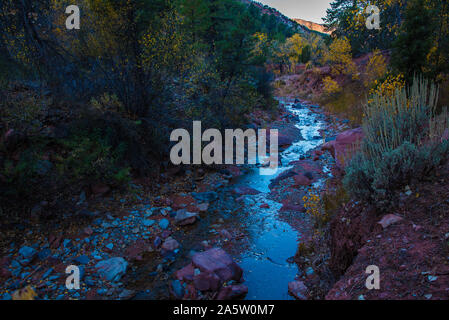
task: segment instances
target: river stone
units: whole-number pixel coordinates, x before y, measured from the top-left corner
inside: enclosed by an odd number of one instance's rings
[[[25,259],[29,259],[30,260],[36,255],[37,251],[33,248],[28,246],[25,246],[19,249],[19,254],[23,256]]]
[[[218,194],[217,193],[213,191],[208,191],[210,192],[199,192],[201,193],[192,192],[191,194],[193,198],[199,201],[206,202],[210,202],[215,200],[218,198]]]
[[[179,247],[179,243],[174,239],[170,237],[168,237],[164,242],[162,245],[162,249],[169,251],[173,251],[177,249]]]
[[[198,213],[193,213],[182,209],[177,211],[175,218],[175,223],[181,226],[187,225],[195,223],[197,219]]]
[[[240,186],[238,186],[234,188],[233,192],[238,195],[255,195],[260,193],[261,192],[257,190],[248,186],[244,185]]]
[[[199,274],[194,276],[193,282],[196,289],[200,290],[201,291],[218,291],[222,283],[221,280],[215,273],[211,272],[202,272]]]
[[[121,257],[116,257],[109,259],[98,262],[95,267],[100,276],[101,276],[109,281],[118,281],[126,272],[127,267],[128,263]]]
[[[161,219],[159,223],[159,227],[163,230],[166,230],[168,227],[170,223],[169,220],[168,220],[164,218],[165,219]]]
[[[203,203],[202,203],[198,205],[197,206],[198,210],[201,212],[206,212],[208,210],[209,204],[210,203],[205,202]]]
[[[224,283],[231,280],[240,281],[242,277],[243,271],[233,260],[231,256],[226,253],[225,251],[219,248],[213,248],[203,252],[197,253],[192,257],[192,262],[195,267],[200,269],[203,272],[215,273]]]

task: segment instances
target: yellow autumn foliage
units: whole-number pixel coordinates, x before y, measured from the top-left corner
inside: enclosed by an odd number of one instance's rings
[[[27,286],[27,287],[18,290],[13,293],[12,298],[14,300],[33,300],[37,297],[37,293],[35,291],[31,286]]]
[[[328,76],[323,79],[324,89],[324,93],[328,95],[336,94],[337,93],[341,91],[341,88],[336,81],[335,81],[330,77]]]
[[[365,71],[363,82],[365,87],[369,88],[373,85],[375,80],[384,77],[387,72],[387,63],[385,59],[378,49],[372,53],[372,54],[366,66]]]
[[[345,37],[335,39],[329,47],[329,50],[324,54],[323,59],[323,63],[331,65],[331,70],[333,75],[338,75],[342,74],[347,75],[351,75],[353,80],[358,79],[358,71],[356,66],[352,59],[351,46],[349,40]]]
[[[369,95],[372,96],[392,97],[397,90],[402,90],[405,86],[405,80],[403,75],[399,74],[395,76],[390,74],[386,78],[383,82],[376,80],[374,82],[374,87],[370,90]],[[372,99],[369,99],[368,102],[372,102]]]

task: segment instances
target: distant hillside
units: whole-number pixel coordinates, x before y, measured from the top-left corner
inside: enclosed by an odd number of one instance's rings
[[[294,19],[292,20],[303,26],[311,30],[326,34],[331,34],[331,32],[330,31],[326,31],[325,27],[323,25],[309,21],[301,19],[297,18],[299,19]]]
[[[271,15],[273,15],[279,20],[286,25],[292,28],[296,29],[296,31],[302,33],[306,33],[313,29],[308,28],[301,24],[295,23],[295,21],[289,18],[281,13],[277,10],[267,5],[265,5],[259,2],[250,0],[240,0],[240,1],[249,5],[253,5],[260,9],[262,14]]]

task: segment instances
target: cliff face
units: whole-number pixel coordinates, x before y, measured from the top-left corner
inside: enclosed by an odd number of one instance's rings
[[[293,19],[294,21],[303,26],[311,30],[326,34],[331,34],[331,31],[326,31],[325,27],[323,25],[319,24],[309,21],[301,19]]]

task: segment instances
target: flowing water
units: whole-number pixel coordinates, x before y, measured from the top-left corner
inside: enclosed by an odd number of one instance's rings
[[[247,185],[262,192],[252,196],[246,196],[245,205],[248,213],[245,223],[248,227],[249,237],[249,244],[240,255],[238,262],[244,271],[245,283],[249,289],[246,299],[251,300],[257,299],[266,300],[280,300],[293,299],[288,293],[288,282],[293,281],[298,273],[297,264],[288,262],[289,258],[295,255],[298,245],[299,233],[288,223],[280,217],[279,211],[282,205],[269,198],[269,185],[271,180],[275,178],[282,172],[291,168],[289,162],[298,160],[310,150],[320,145],[323,141],[319,131],[325,125],[318,115],[310,111],[309,107],[303,106],[295,108],[293,103],[286,103],[287,110],[298,116],[296,127],[300,130],[302,138],[294,143],[280,155],[281,163],[277,171],[269,175],[261,175],[258,168],[251,169],[251,171],[236,181],[236,185]],[[259,206],[264,203],[268,204],[269,208],[264,209]]]
[[[261,175],[259,168],[255,167],[227,187],[221,189],[219,193],[219,199],[211,204],[209,214],[205,215],[201,221],[192,226],[185,227],[178,230],[175,236],[183,239],[181,254],[185,259],[172,259],[173,263],[166,266],[168,272],[173,272],[185,266],[192,250],[201,250],[198,246],[202,241],[218,234],[218,229],[225,227],[243,234],[241,240],[234,240],[222,244],[225,250],[232,254],[244,271],[245,284],[248,288],[246,299],[251,300],[257,299],[264,300],[284,300],[293,299],[288,293],[288,283],[294,280],[299,271],[296,264],[287,261],[296,254],[300,233],[290,225],[288,217],[280,214],[281,204],[271,199],[269,186],[270,181],[278,176],[282,172],[291,168],[290,162],[298,160],[310,150],[319,146],[322,142],[319,130],[325,128],[325,123],[321,119],[320,115],[312,112],[310,108],[306,106],[295,107],[294,104],[281,101],[285,104],[289,111],[297,116],[297,121],[295,125],[301,133],[296,141],[287,149],[280,154],[281,163],[276,172],[272,171],[269,175]],[[156,254],[151,254],[144,259],[134,273],[134,288],[142,290],[139,299],[167,299],[171,296],[167,291],[167,278],[159,276],[164,273],[155,272],[159,263],[167,265],[167,258],[161,258]],[[232,194],[232,190],[239,185],[252,187],[262,193],[255,195],[245,195],[243,201],[236,201],[236,196]],[[221,219],[225,225],[216,225],[217,219]],[[260,208],[261,204],[268,204],[269,208]],[[298,215],[292,214],[294,219],[298,219]]]

